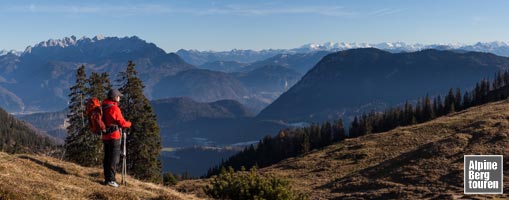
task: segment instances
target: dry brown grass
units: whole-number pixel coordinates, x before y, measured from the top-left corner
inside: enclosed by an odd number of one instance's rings
[[[175,199],[200,199],[192,195],[184,194],[177,192],[173,189],[155,184],[143,182],[129,177],[126,178],[128,185],[117,188],[102,185],[103,178],[102,169],[84,167],[74,164],[65,162],[49,157],[33,155],[12,155],[0,152],[0,199],[96,199],[100,200],[113,199],[127,200],[142,199],[166,200]],[[117,180],[121,180],[119,175],[117,173]]]
[[[294,188],[310,194],[312,199],[350,198],[383,199],[416,199],[429,198],[446,199],[469,198],[508,198],[508,195],[463,196],[463,155],[474,154],[490,154],[503,155],[508,164],[509,147],[509,101],[500,101],[462,111],[422,124],[405,127],[400,127],[388,132],[363,136],[358,138],[348,139],[320,150],[314,151],[302,156],[285,160],[275,165],[259,170],[265,173],[271,173],[290,180]],[[504,167],[505,181],[504,188],[509,188],[509,167]]]

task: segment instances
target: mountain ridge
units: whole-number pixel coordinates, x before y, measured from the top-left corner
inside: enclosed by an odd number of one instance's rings
[[[470,52],[466,53],[456,53],[451,51],[429,50],[407,53],[392,53],[372,48],[341,51],[327,55],[296,84],[256,116],[261,119],[283,120],[287,122],[316,122],[345,117],[349,119],[356,115],[369,112],[373,110],[382,110],[391,106],[402,103],[406,100],[414,100],[427,93],[432,96],[445,94],[448,88],[459,88],[463,91],[470,88],[482,78],[492,76],[497,71],[509,68],[509,58],[487,53]]]
[[[430,44],[395,42],[367,43],[345,42],[336,42],[314,43],[305,44],[295,48],[283,49],[279,49],[245,50],[236,49],[228,51],[210,51],[189,50],[181,49],[176,52],[176,54],[181,55],[184,60],[195,65],[200,65],[207,62],[221,61],[252,62],[267,59],[278,54],[287,54],[308,53],[316,51],[324,51],[333,52],[359,48],[376,48],[394,53],[420,51],[426,49],[448,50],[455,51],[471,51],[491,53],[501,56],[509,57],[509,42],[495,41],[491,42],[479,42],[472,44],[456,43]]]

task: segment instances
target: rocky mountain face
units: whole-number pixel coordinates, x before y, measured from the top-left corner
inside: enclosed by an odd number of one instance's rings
[[[137,37],[128,37],[122,38],[110,37],[104,38],[100,37],[76,39],[74,36],[60,40],[49,40],[28,48],[19,57],[9,53],[1,58],[0,69],[3,70],[1,86],[8,90],[21,100],[20,106],[9,106],[9,112],[29,111],[40,111],[59,110],[65,108],[68,100],[67,96],[69,88],[73,83],[76,69],[84,64],[89,72],[108,72],[113,80],[117,79],[117,74],[125,68],[128,60],[133,60],[136,64],[139,73],[147,87],[145,93],[151,97],[152,87],[163,77],[174,75],[178,72],[195,68],[186,63],[175,54],[168,54],[153,44],[145,42]],[[16,98],[11,97],[15,103]]]

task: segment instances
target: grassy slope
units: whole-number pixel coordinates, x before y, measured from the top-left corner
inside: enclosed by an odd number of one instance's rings
[[[504,195],[482,196],[463,196],[463,155],[476,154],[487,154],[504,155],[505,159],[504,165],[508,164],[509,144],[509,101],[507,100],[472,108],[430,121],[426,123],[405,127],[400,127],[388,132],[368,135],[343,141],[320,150],[311,152],[302,156],[285,160],[275,165],[262,169],[262,172],[275,174],[289,179],[295,188],[310,194],[312,199],[327,198],[379,198],[383,199],[394,198],[414,199],[419,198],[432,198],[445,199],[466,197],[471,198],[508,198],[507,191],[509,187],[509,167],[504,166]]]
[[[101,185],[103,178],[102,169],[82,167],[78,165],[61,161],[53,158],[42,156],[19,154],[13,155],[0,152],[0,199],[187,199],[199,199],[194,196],[179,193],[172,189],[159,185],[139,181],[127,176],[128,187],[121,186],[117,188]],[[120,174],[117,174],[117,180],[121,181]]]

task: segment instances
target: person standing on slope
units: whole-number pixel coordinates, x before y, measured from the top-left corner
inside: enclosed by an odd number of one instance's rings
[[[106,126],[106,133],[102,135],[102,139],[104,144],[104,157],[103,164],[105,183],[106,184],[113,187],[118,187],[115,176],[116,167],[119,161],[120,157],[120,148],[121,144],[120,140],[121,136],[120,129],[123,128],[127,128],[131,127],[131,122],[125,120],[119,107],[117,106],[123,96],[118,89],[113,89],[108,92],[107,99],[103,101],[102,107],[103,109],[103,120]]]

